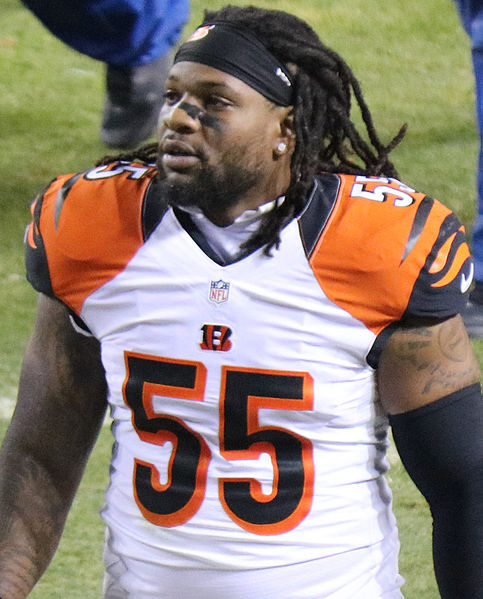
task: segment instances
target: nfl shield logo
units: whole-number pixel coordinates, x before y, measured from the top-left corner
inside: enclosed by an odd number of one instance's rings
[[[216,303],[222,303],[228,300],[230,284],[231,283],[225,282],[222,279],[217,281],[211,281],[210,286],[209,300]]]

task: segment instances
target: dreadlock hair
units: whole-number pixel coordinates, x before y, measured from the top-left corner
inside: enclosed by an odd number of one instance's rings
[[[269,255],[271,249],[279,244],[281,230],[287,221],[302,211],[308,190],[312,188],[314,176],[323,172],[397,177],[397,171],[388,156],[404,137],[406,129],[405,124],[387,146],[382,143],[376,131],[370,111],[365,101],[358,81],[345,61],[335,52],[324,45],[315,32],[307,23],[294,15],[282,11],[261,9],[253,6],[235,6],[229,5],[217,11],[206,11],[203,23],[225,22],[244,27],[251,31],[277,59],[288,66],[295,78],[294,103],[295,148],[291,162],[291,181],[284,200],[265,216],[258,231],[243,245],[250,250],[265,244],[265,252]],[[155,163],[157,144],[149,144],[131,154],[117,155],[116,160],[139,160]],[[358,106],[366,131],[366,141],[351,119],[351,102],[354,97]],[[104,164],[113,157],[107,157],[98,164]]]

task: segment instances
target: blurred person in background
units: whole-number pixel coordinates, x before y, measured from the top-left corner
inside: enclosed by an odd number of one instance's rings
[[[475,285],[469,297],[469,301],[463,316],[469,334],[474,337],[483,337],[483,0],[455,0],[463,25],[471,41],[471,52],[475,79],[477,124],[480,144],[477,174],[477,213],[472,233],[472,250],[475,266]]]
[[[173,58],[171,50],[175,45],[189,16],[189,0],[96,0],[92,1],[54,0],[21,0],[55,36],[74,49],[88,56],[106,63],[106,93],[100,135],[102,142],[109,147],[122,149],[134,147],[150,137],[155,129],[163,99],[164,83]]]

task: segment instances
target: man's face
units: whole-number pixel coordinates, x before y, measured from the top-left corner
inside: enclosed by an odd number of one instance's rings
[[[276,160],[276,147],[282,136],[283,124],[289,109],[275,106],[260,94],[239,79],[211,67],[191,62],[180,62],[173,66],[166,84],[166,98],[160,116],[158,165],[164,190],[171,204],[183,206],[199,206],[212,221],[224,224],[232,219],[234,207],[249,208],[274,199],[285,190],[280,188],[280,179],[287,180],[287,161]]]

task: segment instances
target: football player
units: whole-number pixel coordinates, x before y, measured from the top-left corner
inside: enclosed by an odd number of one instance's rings
[[[178,51],[168,79],[159,128],[159,143],[79,173],[58,176],[36,200],[27,237],[27,276],[40,295],[35,327],[22,370],[18,403],[1,452],[0,595],[5,599],[23,599],[45,570],[59,540],[70,505],[108,405],[113,419],[114,448],[103,516],[106,525],[104,597],[108,599],[272,599],[399,599],[403,581],[398,572],[398,535],[385,474],[389,425],[407,470],[429,503],[434,521],[434,563],[442,598],[483,597],[482,433],[483,412],[477,363],[460,315],[474,270],[462,225],[448,207],[400,182],[388,154],[404,135],[404,129],[387,145],[380,140],[356,79],[343,59],[324,45],[307,23],[287,13],[248,7],[227,7],[205,15],[204,22]],[[350,119],[352,99],[360,107],[367,136]]]
[[[69,0],[22,0],[23,4],[57,37],[72,48],[90,57],[105,63],[105,97],[100,134],[100,138],[109,148],[132,148],[149,138],[155,130],[163,97],[164,82],[172,61],[172,48],[176,45],[189,15],[189,0]]]

